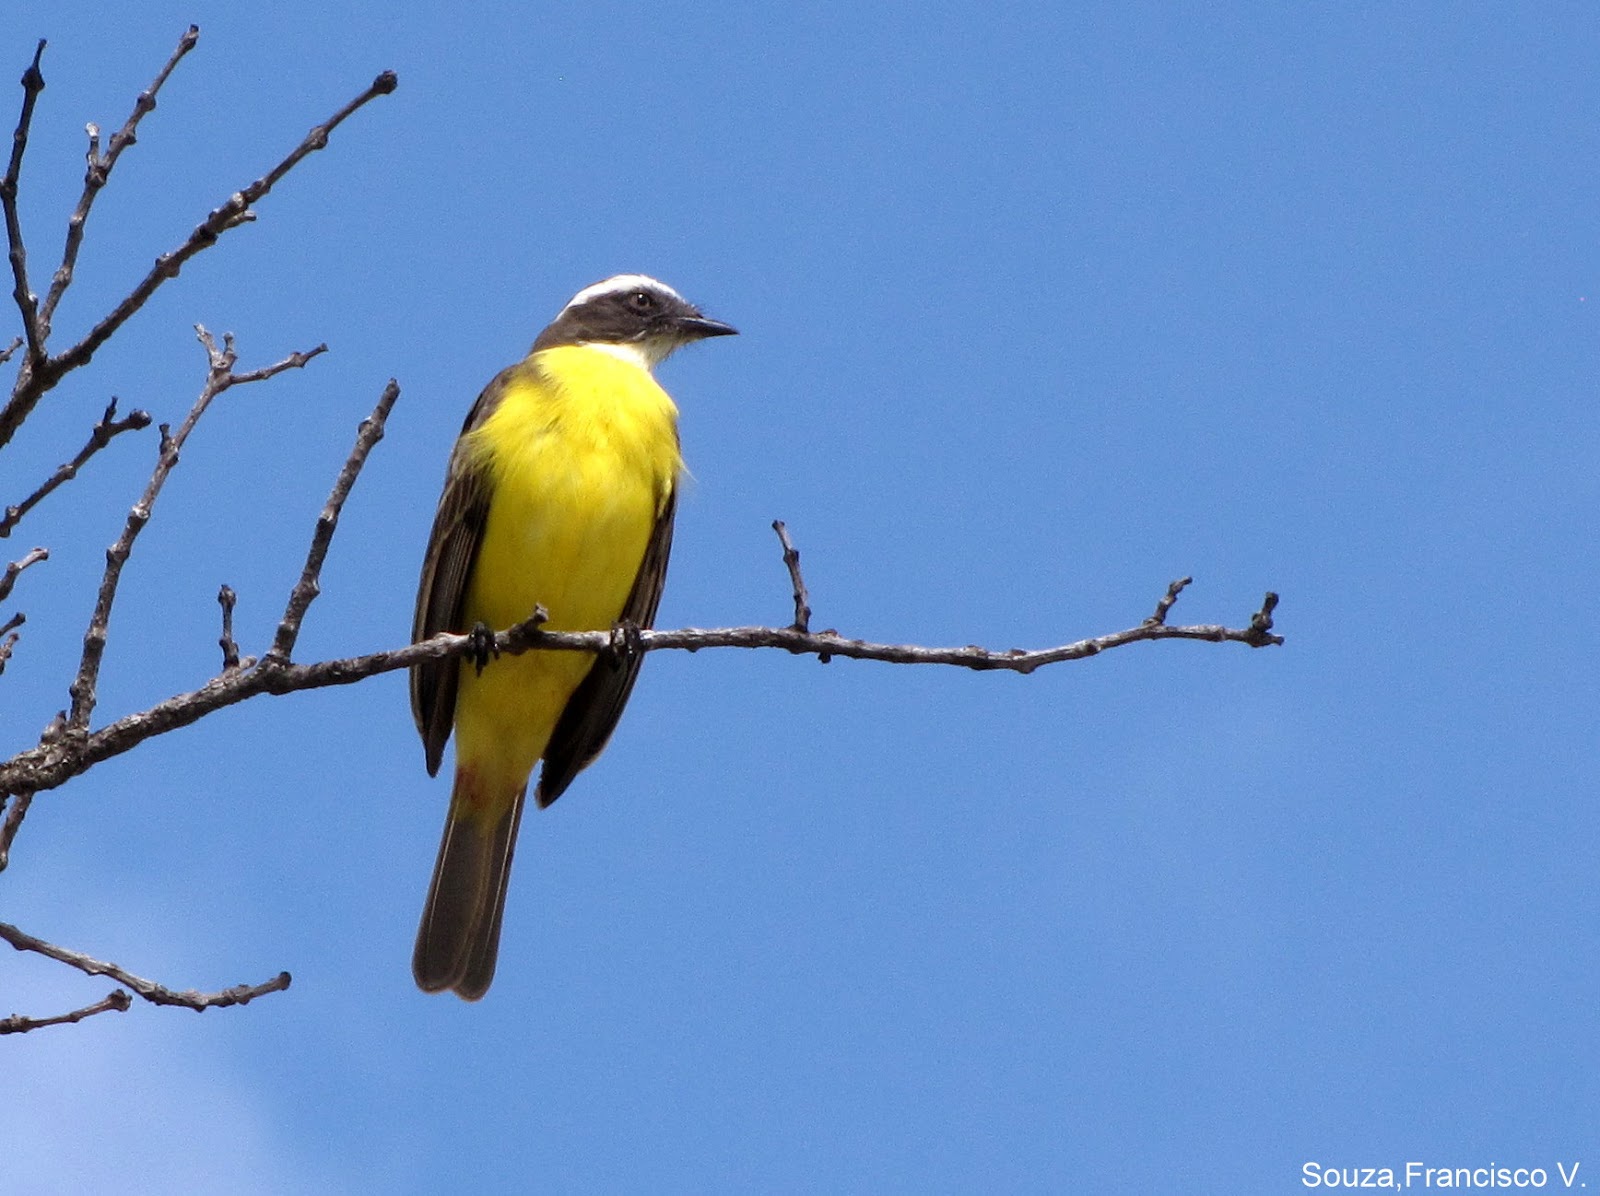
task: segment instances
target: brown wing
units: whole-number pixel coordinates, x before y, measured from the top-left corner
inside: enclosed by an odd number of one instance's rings
[[[546,747],[537,796],[541,809],[558,798],[576,776],[599,756],[616,725],[637,677],[643,654],[631,651],[620,657],[599,657],[567,703]],[[661,596],[670,553],[675,512],[676,490],[669,494],[654,527],[639,570],[619,620],[643,628],[652,626]]]
[[[464,633],[463,614],[468,582],[481,542],[488,511],[488,484],[480,468],[471,462],[459,438],[449,461],[446,479],[423,563],[413,625],[413,642],[421,642],[440,632]],[[436,776],[452,728],[460,667],[458,658],[425,661],[410,670],[410,692],[414,718],[423,741],[428,772]],[[463,426],[462,437],[481,424],[500,402],[510,375],[520,367],[512,367],[498,375],[476,400]]]

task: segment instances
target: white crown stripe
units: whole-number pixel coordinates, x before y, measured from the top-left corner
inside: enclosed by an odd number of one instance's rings
[[[641,274],[621,274],[591,285],[578,292],[562,310],[565,311],[581,305],[603,295],[628,291],[642,288],[661,292],[681,302],[682,298],[675,290],[660,281]]]

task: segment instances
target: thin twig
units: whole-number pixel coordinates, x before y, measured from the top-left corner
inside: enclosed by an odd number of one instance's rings
[[[217,241],[223,232],[254,219],[252,208],[290,170],[311,153],[327,144],[331,132],[354,112],[378,96],[391,93],[397,85],[395,73],[386,70],[371,85],[322,124],[313,127],[299,145],[265,175],[233,195],[206,217],[179,247],[157,258],[150,271],[125,297],[78,342],[60,354],[40,360],[35,368],[23,370],[6,405],[0,409],[0,448],[6,446],[40,399],[67,373],[87,363],[96,351],[169,279],[177,276],[184,264]]]
[[[4,820],[0,825],[0,871],[4,870],[9,861],[9,852],[15,837],[31,805],[33,793],[24,792],[13,795]]]
[[[238,985],[208,995],[192,990],[176,991],[128,972],[117,965],[97,960],[82,953],[63,948],[32,936],[12,925],[0,921],[0,937],[18,950],[35,952],[93,976],[106,976],[127,987],[140,997],[154,1004],[184,1007],[199,1011],[212,1008],[246,1004],[257,997],[286,990],[292,983],[288,971],[258,985]]]
[[[328,351],[327,343],[321,343],[310,350],[293,352],[283,359],[270,365],[241,373],[230,373],[227,385],[231,386],[267,380],[287,370],[303,368],[310,360]],[[214,364],[219,360],[216,348],[207,331],[203,327],[196,325],[197,335],[206,346]],[[230,371],[234,355],[232,333],[225,333],[223,355],[227,358]]]
[[[6,507],[0,519],[0,538],[7,537],[24,516],[55,489],[75,477],[79,469],[93,456],[108,445],[113,438],[126,431],[143,429],[152,422],[148,412],[136,408],[121,420],[115,418],[117,399],[113,397],[95,426],[86,444],[72,460],[59,466],[53,475],[22,502]]]
[[[0,575],[0,601],[4,601],[10,594],[21,572],[35,563],[48,559],[49,553],[45,548],[36,547],[19,559],[10,563]],[[21,637],[18,629],[26,622],[26,616],[21,612],[17,612],[0,627],[0,671],[2,675]]]
[[[1146,619],[1146,624],[1161,625],[1165,623],[1166,616],[1184,589],[1193,582],[1193,578],[1186,576],[1175,581],[1170,584],[1165,595],[1158,603],[1153,614]]]
[[[149,520],[155,502],[178,459],[186,439],[214,399],[235,385],[263,380],[291,368],[299,368],[326,349],[325,344],[307,352],[297,352],[272,365],[242,374],[232,372],[236,357],[231,334],[225,334],[221,349],[206,328],[196,325],[197,336],[208,354],[208,379],[184,421],[174,433],[161,424],[161,443],[157,464],[141,498],[129,512],[122,534],[109,550],[95,609],[85,636],[79,671],[69,690],[72,703],[65,734],[70,737],[81,733],[86,727],[95,704],[98,673],[105,647],[111,612],[121,574],[136,539]]]
[[[27,144],[37,97],[46,85],[39,65],[47,42],[40,38],[32,62],[21,78],[24,95],[6,174],[0,180],[0,206],[3,210],[14,286],[13,295],[21,316],[28,350],[22,373],[30,374],[45,363],[46,352],[36,298],[29,285],[26,264],[26,254],[17,201],[21,165]]]
[[[16,630],[26,622],[26,616],[21,612],[17,612],[0,627],[0,649],[0,675],[3,675],[6,666],[20,638],[20,633]]]
[[[304,665],[264,660],[256,667],[213,678],[202,687],[122,718],[86,736],[56,735],[0,764],[0,795],[32,793],[58,786],[102,761],[124,753],[145,740],[191,724],[219,709],[265,694],[281,694],[356,683],[368,677],[410,667],[424,661],[469,656],[482,648],[475,636],[441,633],[426,641],[395,650]],[[787,628],[751,627],[638,631],[637,650],[767,649],[906,664],[928,664],[1029,673],[1047,665],[1088,657],[1134,643],[1173,639],[1237,643],[1258,647],[1281,644],[1284,638],[1270,633],[1270,618],[1258,627],[1257,616],[1248,628],[1234,629],[1219,625],[1176,626],[1147,623],[1129,629],[1045,649],[993,651],[974,646],[950,648],[884,644],[846,638],[835,632],[809,633]],[[515,654],[534,649],[602,653],[612,649],[612,631],[560,632],[542,630],[532,618],[494,636],[493,652]],[[6,844],[0,829],[0,850]]]
[[[74,1024],[94,1015],[110,1011],[125,1012],[131,1007],[132,998],[126,990],[119,988],[114,990],[101,1000],[90,1005],[64,1014],[49,1017],[35,1018],[14,1014],[0,1020],[0,1035],[16,1033],[23,1033],[53,1025]]]
[[[774,520],[772,526],[778,537],[783,548],[783,560],[790,576],[793,592],[795,619],[791,625],[792,629],[801,632],[808,632],[811,613],[808,594],[800,569],[800,554],[792,543],[783,520]]]
[[[23,343],[23,338],[19,336],[13,338],[12,342],[6,347],[0,350],[0,366],[9,361],[17,349],[21,347]]]
[[[35,547],[21,558],[8,564],[3,573],[0,573],[0,602],[8,598],[20,574],[26,569],[49,558],[49,551],[42,547]]]
[[[1282,643],[1282,637],[1270,635],[1274,624],[1272,616],[1279,602],[1279,594],[1268,591],[1265,596],[1263,604],[1259,611],[1252,616],[1249,631],[1263,642],[1271,642]]]
[[[99,153],[99,128],[91,123],[88,127],[90,138],[83,192],[73,213],[69,218],[62,260],[52,279],[52,284],[40,310],[41,332],[47,338],[55,310],[65,291],[70,286],[87,219],[99,191],[105,186],[122,151],[135,143],[138,123],[155,108],[159,91],[183,57],[197,44],[200,30],[192,24],[181,38],[174,51],[149,87],[138,95],[131,113],[120,130],[113,134],[103,155]]]
[[[224,673],[240,668],[240,661],[238,647],[233,635],[233,614],[236,603],[236,592],[229,586],[224,583],[219,590],[218,599],[222,612],[222,632],[218,642],[222,651]]]
[[[387,418],[400,393],[396,380],[390,378],[373,412],[359,425],[356,441],[334,484],[327,501],[318,519],[302,575],[294,587],[272,646],[266,654],[266,661],[272,664],[287,663],[290,659],[305,615],[311,603],[320,593],[319,576],[343,506],[372,448],[382,439]]]

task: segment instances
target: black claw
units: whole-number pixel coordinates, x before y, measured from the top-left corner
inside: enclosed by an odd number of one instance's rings
[[[484,622],[479,621],[467,633],[470,643],[469,658],[474,662],[477,673],[481,675],[483,669],[492,657],[498,659],[499,653],[493,632]]]
[[[640,625],[632,621],[623,621],[613,625],[610,646],[610,655],[613,662],[618,667],[641,653],[643,649],[642,632]]]

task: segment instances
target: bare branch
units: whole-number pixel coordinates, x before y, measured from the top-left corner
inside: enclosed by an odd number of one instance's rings
[[[233,614],[236,603],[236,594],[230,586],[223,584],[219,591],[218,600],[222,610],[222,632],[218,642],[223,654],[223,672],[229,672],[240,667],[240,659],[237,644],[233,636]]]
[[[21,165],[26,148],[37,98],[46,85],[39,66],[47,42],[40,38],[31,64],[20,79],[24,95],[7,170],[0,182],[0,206],[3,210],[7,236],[9,257],[14,283],[13,295],[21,316],[28,350],[23,373],[27,375],[45,363],[46,353],[36,297],[29,286],[26,264],[26,254],[17,201]]]
[[[0,795],[32,793],[59,786],[97,763],[128,751],[148,738],[187,726],[217,710],[263,694],[281,694],[354,683],[429,660],[471,655],[480,647],[474,636],[443,634],[401,649],[304,665],[265,659],[255,667],[216,677],[197,690],[170,698],[144,711],[121,718],[92,734],[56,735],[0,764]],[[749,627],[639,631],[636,650],[771,649],[903,664],[937,664],[983,671],[1003,670],[1026,674],[1047,665],[1088,657],[1133,643],[1173,639],[1239,643],[1254,647],[1282,644],[1283,638],[1270,633],[1270,612],[1263,612],[1244,630],[1217,625],[1172,626],[1147,622],[1126,630],[1040,650],[989,650],[974,646],[947,648],[884,644],[846,638],[835,632],[810,633],[788,628]],[[606,652],[613,648],[611,631],[569,632],[545,631],[532,619],[494,635],[493,652],[515,654],[530,650]],[[7,844],[0,828],[0,851]]]
[[[19,951],[31,951],[72,967],[90,976],[106,976],[127,987],[140,997],[154,1004],[184,1007],[199,1011],[209,1008],[241,1005],[261,996],[286,990],[291,985],[291,976],[287,971],[261,984],[235,986],[207,995],[193,990],[177,991],[134,975],[114,964],[96,960],[84,954],[54,945],[30,935],[9,924],[0,922],[0,937]]]
[[[9,361],[17,349],[21,347],[23,343],[23,338],[16,336],[6,348],[0,350],[0,364],[4,364]]]
[[[342,508],[371,450],[383,436],[385,423],[400,392],[396,380],[390,378],[374,411],[359,425],[357,439],[337,478],[323,510],[319,516],[303,572],[292,593],[272,646],[266,654],[266,661],[276,664],[289,662],[305,615],[311,603],[320,592],[319,575]]]
[[[53,1025],[73,1024],[100,1013],[113,1011],[125,1012],[131,1007],[132,999],[126,990],[119,988],[114,990],[101,1000],[90,1005],[64,1014],[41,1018],[31,1018],[16,1013],[0,1020],[0,1034],[23,1033]]]
[[[128,118],[120,130],[111,136],[105,155],[99,153],[98,126],[88,125],[90,139],[83,192],[69,220],[62,259],[40,311],[41,335],[47,338],[54,312],[66,289],[70,286],[87,219],[99,191],[106,185],[111,172],[124,149],[136,143],[137,126],[144,116],[155,108],[158,93],[181,59],[197,44],[200,30],[192,24],[182,37],[173,53],[147,89],[140,93]]]
[[[136,539],[150,519],[152,509],[191,432],[212,401],[234,385],[263,380],[291,368],[299,368],[326,349],[325,344],[305,353],[297,352],[272,365],[241,374],[231,372],[236,359],[231,334],[225,334],[222,349],[206,329],[197,325],[196,332],[209,357],[208,378],[192,409],[174,434],[161,424],[161,443],[157,464],[140,500],[131,508],[121,535],[107,552],[107,562],[91,621],[84,637],[84,649],[78,674],[69,689],[72,703],[65,734],[70,738],[83,733],[95,704],[98,673],[105,646],[111,612],[121,574]]]
[[[1265,628],[1231,629],[1221,625],[1170,626],[1163,624],[1144,624],[1133,628],[1041,650],[992,650],[974,646],[951,648],[884,644],[845,638],[835,632],[803,633],[790,628],[741,627],[711,630],[643,631],[641,650],[723,648],[781,648],[789,651],[901,664],[930,664],[963,667],[979,671],[1003,670],[1026,674],[1047,665],[1085,658],[1133,643],[1172,639],[1243,643],[1253,647],[1282,644],[1282,637],[1266,634]],[[571,641],[598,634],[541,632],[535,647],[582,651],[592,644]],[[514,640],[501,650],[517,651],[521,644]]]
[[[33,565],[48,559],[49,553],[46,548],[36,547],[19,559],[10,563],[0,576],[0,601],[4,601],[10,594],[21,572]]]
[[[33,368],[25,368],[20,374],[10,399],[0,411],[0,449],[6,445],[37,403],[65,374],[87,363],[96,351],[169,279],[177,276],[184,264],[217,241],[223,232],[254,219],[252,208],[290,170],[311,153],[327,144],[330,133],[354,112],[378,96],[391,93],[397,85],[395,73],[386,71],[378,76],[368,88],[322,124],[313,127],[299,145],[265,175],[232,196],[207,216],[178,248],[157,258],[150,271],[123,300],[76,344],[54,357],[41,357]]]
[[[808,594],[800,569],[800,554],[792,543],[783,520],[774,520],[772,526],[778,537],[783,548],[783,560],[788,570],[792,585],[795,611],[795,621],[791,626],[794,631],[808,632],[811,613]]]
[[[148,412],[136,408],[121,420],[115,419],[117,399],[113,397],[91,433],[89,440],[72,460],[58,467],[54,474],[28,497],[18,504],[6,507],[0,519],[0,538],[7,538],[25,514],[58,487],[75,477],[79,469],[93,456],[108,445],[113,438],[126,431],[143,429],[152,422]]]

